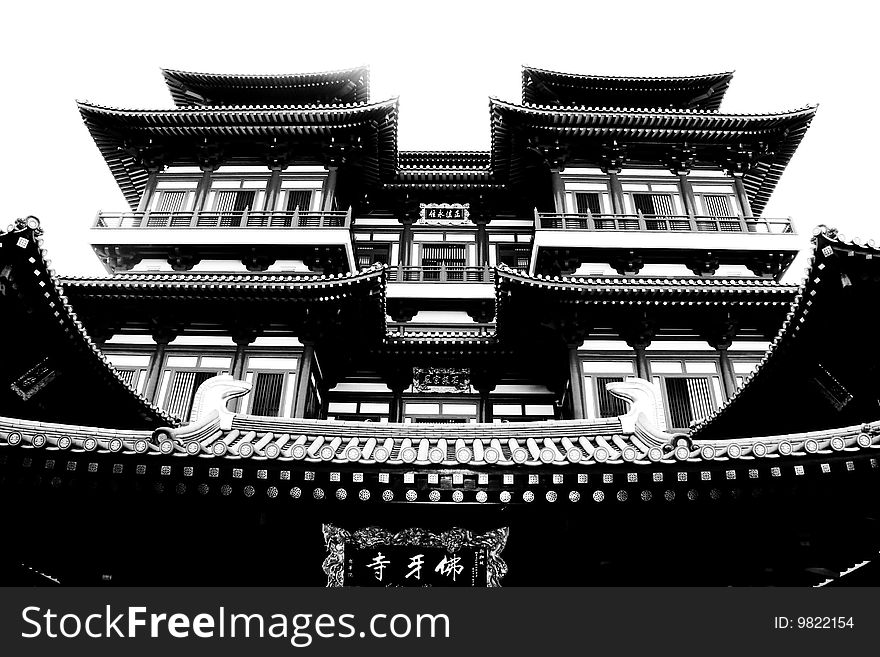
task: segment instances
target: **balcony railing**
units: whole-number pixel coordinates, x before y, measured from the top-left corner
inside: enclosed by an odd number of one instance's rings
[[[340,228],[349,229],[351,222],[351,208],[346,211],[329,211],[309,212],[296,210],[292,211],[259,211],[255,210],[233,211],[158,211],[111,213],[99,211],[94,226],[96,228],[131,228],[137,229],[163,228],[207,228],[211,229],[222,228],[240,229],[245,228],[266,228],[273,229],[310,228],[325,229]]]
[[[493,269],[488,266],[400,266],[388,268],[388,282],[421,283],[427,282],[436,283],[493,283]]]
[[[794,230],[790,218],[757,218],[733,216],[713,216],[699,215],[694,217],[683,215],[607,214],[577,213],[540,213],[535,211],[535,226],[537,230],[621,231],[700,232],[784,234],[794,234]]]

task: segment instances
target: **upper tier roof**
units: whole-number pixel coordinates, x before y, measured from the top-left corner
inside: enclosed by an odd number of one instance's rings
[[[568,106],[612,107],[625,108],[667,108],[717,110],[733,76],[733,72],[691,76],[649,77],[623,77],[571,74],[524,66],[522,72],[522,100],[524,104]]]
[[[815,105],[790,111],[760,114],[734,114],[692,110],[664,109],[642,110],[523,106],[491,98],[490,102],[492,139],[493,171],[502,179],[516,183],[538,148],[557,148],[571,162],[600,162],[609,143],[620,146],[627,166],[661,163],[672,147],[695,149],[697,162],[719,166],[729,159],[734,160],[742,153],[746,156],[744,183],[754,214],[760,216],[784,170],[803,138],[817,110]]]
[[[353,68],[325,72],[271,75],[243,75],[187,72],[167,69],[161,70],[176,105],[181,106],[230,105],[332,105],[370,102],[369,67],[362,66]]]
[[[160,162],[166,157],[178,163],[197,163],[200,149],[206,142],[229,160],[267,157],[277,145],[289,150],[295,144],[298,158],[319,163],[327,146],[335,140],[356,141],[361,154],[358,162],[367,180],[378,180],[381,171],[391,176],[397,149],[397,99],[392,99],[379,103],[351,105],[306,106],[191,107],[168,110],[135,110],[111,108],[85,102],[78,103],[80,113],[93,138],[130,205],[136,207],[148,176],[146,159],[153,158]]]
[[[397,151],[397,100],[368,104],[368,69],[361,68],[325,73],[278,76],[221,75],[163,71],[180,107],[172,110],[125,110],[84,103],[78,105],[85,122],[132,208],[136,207],[148,179],[147,168],[169,164],[194,165],[202,154],[228,164],[251,164],[282,159],[305,164],[343,162],[350,189],[457,194],[456,201],[481,193],[535,196],[539,191],[522,188],[531,168],[562,163],[601,166],[611,146],[630,167],[691,166],[668,163],[677,152],[697,168],[719,168],[734,160],[735,170],[744,172],[744,184],[755,214],[759,216],[815,114],[815,107],[769,114],[723,114],[715,111],[732,73],[670,78],[618,78],[557,73],[524,67],[524,106],[490,99],[491,145],[490,151]],[[565,101],[544,92],[558,88],[572,91]],[[213,96],[195,92],[213,90]]]

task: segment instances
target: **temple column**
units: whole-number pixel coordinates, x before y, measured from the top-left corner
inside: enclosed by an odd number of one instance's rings
[[[736,379],[728,351],[728,346],[717,348],[719,360],[722,382],[725,394],[728,399],[732,397],[735,393],[737,388]]]
[[[478,414],[477,421],[481,423],[493,423],[493,418],[492,407],[490,399],[490,389],[483,389],[479,390]]]
[[[619,178],[620,170],[610,169],[607,171],[609,178],[609,186],[612,205],[612,214],[622,215],[626,213],[624,201],[624,195],[622,185]]]
[[[263,211],[270,212],[276,209],[277,203],[281,188],[281,175],[282,167],[278,166],[272,166],[270,175],[265,192],[263,207]]]
[[[409,217],[405,217],[400,220],[403,227],[401,235],[400,250],[400,264],[405,267],[411,265],[413,240],[413,232],[412,228],[413,220]]]
[[[498,381],[497,375],[493,368],[481,366],[475,368],[471,368],[470,375],[470,383],[473,389],[477,391],[478,395],[477,414],[477,421],[481,423],[491,423],[493,419],[492,410],[490,399],[490,392],[495,389]]]
[[[583,377],[583,373],[578,353],[579,343],[567,345],[568,350],[569,372],[572,418],[577,420],[586,418],[586,403],[584,391]]]
[[[303,346],[303,350],[298,369],[296,379],[296,386],[292,417],[299,418],[304,418],[308,397],[311,375],[311,371],[315,350],[313,342],[302,340]]]
[[[247,357],[247,349],[253,342],[256,338],[256,330],[243,329],[234,333],[232,337],[236,345],[236,349],[233,356],[230,368],[230,375],[236,380],[245,380]],[[242,398],[237,396],[232,402],[229,409],[233,412],[240,411]]]
[[[685,213],[692,221],[697,214],[694,194],[692,186],[689,180],[687,171],[678,171],[677,173],[681,198],[683,203]]]
[[[707,323],[703,336],[712,348],[718,352],[719,363],[722,383],[725,395],[729,399],[736,391],[736,378],[729,355],[729,349],[738,334],[738,321],[728,313],[726,314],[713,318]]]
[[[487,227],[488,222],[485,218],[479,217],[474,219],[477,227],[476,239],[477,257],[477,265],[481,266],[485,266],[489,264],[489,245]]]
[[[654,336],[654,323],[644,316],[627,326],[620,332],[621,336],[629,347],[633,349],[635,357],[636,373],[637,377],[649,381],[653,380],[649,362],[647,357],[646,350],[651,343]]]
[[[177,333],[175,330],[162,326],[154,328],[152,335],[153,339],[156,344],[156,349],[151,355],[147,371],[147,377],[143,395],[154,404],[158,404],[160,400],[156,399],[161,379],[167,345],[176,338]]]
[[[148,178],[137,209],[137,212],[146,212],[149,208],[157,187],[158,181],[158,170],[154,169],[149,171]]]
[[[729,349],[737,335],[738,325],[737,321],[728,314],[719,317],[710,323],[704,333],[704,337],[711,347],[718,352],[719,363],[722,383],[725,395],[728,399],[737,391],[736,378],[729,355]]]
[[[328,166],[328,175],[322,191],[322,211],[327,212],[332,210],[336,191],[338,166]]]
[[[197,186],[193,203],[193,211],[198,212],[204,210],[210,191],[214,167],[210,166],[203,166],[202,169],[203,172]]]
[[[565,198],[565,192],[563,183],[561,179],[561,171],[558,167],[551,169],[551,182],[555,208],[555,212],[560,213],[566,213]]]
[[[403,412],[403,392],[405,388],[392,388],[392,399],[389,410],[389,422],[399,423],[404,421]]]
[[[735,192],[744,216],[744,217],[749,218],[753,217],[753,215],[750,203],[743,181],[743,174],[739,172],[732,173],[734,182]]]
[[[644,379],[650,381],[651,377],[650,365],[646,353],[646,349],[650,342],[649,340],[644,343],[636,343],[630,344],[635,353],[636,371],[638,378]]]

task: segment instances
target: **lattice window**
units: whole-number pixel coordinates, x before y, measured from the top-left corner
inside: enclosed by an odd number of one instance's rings
[[[616,417],[627,413],[627,404],[622,400],[614,396],[606,388],[607,383],[622,382],[626,379],[622,377],[610,377],[596,376],[596,386],[597,408],[598,416],[603,418]]]
[[[286,211],[292,212],[298,209],[302,212],[310,211],[312,191],[308,190],[295,190],[287,190]]]
[[[446,269],[446,279],[451,281],[464,280],[464,269],[466,265],[466,250],[464,245],[424,245],[422,255],[422,265],[424,269],[423,280],[428,281],[441,279],[441,270]]]
[[[251,406],[250,412],[254,415],[269,416],[279,416],[284,382],[284,374],[280,372],[257,372],[254,377]]]
[[[170,385],[165,396],[164,408],[171,414],[186,420],[190,418],[194,398],[199,386],[205,381],[219,373],[215,371],[189,370],[178,370],[173,372]]]
[[[577,214],[585,214],[589,213],[593,214],[597,214],[601,213],[601,206],[599,194],[594,192],[578,192],[574,194]]]
[[[215,199],[215,211],[221,213],[219,225],[224,227],[241,226],[242,215],[244,211],[253,209],[256,192],[253,190],[236,190],[234,191],[217,191]]]
[[[664,379],[664,385],[666,396],[666,402],[671,426],[677,428],[687,428],[692,421],[700,419],[710,414],[714,410],[713,395],[709,377],[669,377]]]

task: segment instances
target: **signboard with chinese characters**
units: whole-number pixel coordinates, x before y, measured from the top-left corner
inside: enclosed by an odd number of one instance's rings
[[[469,368],[432,367],[427,368],[413,367],[413,392],[436,393],[465,393],[470,392],[470,372]]]
[[[328,555],[323,564],[329,587],[356,586],[404,587],[451,586],[478,587],[498,587],[508,568],[500,556],[508,537],[508,528],[500,528],[477,536],[466,529],[454,528],[438,534],[423,529],[413,528],[394,533],[379,527],[369,527],[352,532],[327,524],[323,528]]]
[[[416,223],[421,224],[449,225],[464,224],[471,224],[469,217],[469,204],[451,204],[447,203],[433,204],[425,204],[420,204],[421,216]]]
[[[57,377],[57,372],[51,367],[48,357],[45,357],[26,372],[17,378],[11,383],[10,388],[24,400],[26,401],[36,394]]]

